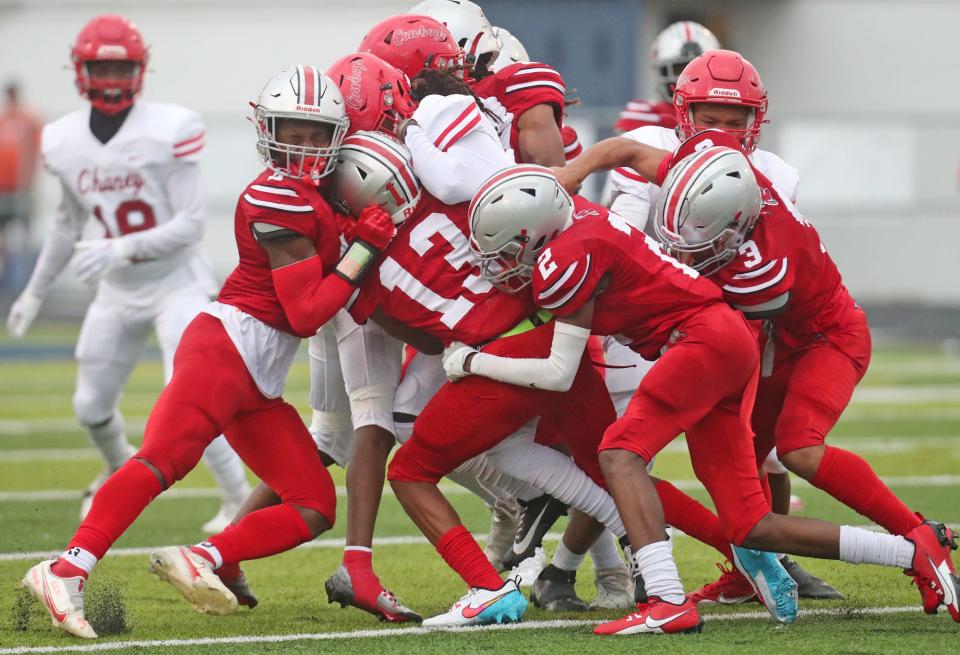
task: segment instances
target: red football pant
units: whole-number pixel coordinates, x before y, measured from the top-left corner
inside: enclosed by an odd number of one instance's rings
[[[140,451],[104,484],[70,545],[83,547],[100,559],[160,490],[161,484],[138,459],[148,462],[162,473],[167,486],[183,478],[198,462],[207,445],[221,433],[253,472],[279,495],[287,510],[277,511],[262,510],[249,514],[240,525],[213,539],[227,563],[285,551],[312,537],[299,512],[289,510],[298,506],[319,512],[331,526],[335,522],[336,490],[308,431],[294,408],[280,398],[268,399],[260,393],[219,319],[201,312],[185,330],[175,356],[173,378],[161,394],[149,418]]]
[[[542,416],[563,429],[563,436],[577,465],[599,485],[605,486],[597,455],[599,443],[605,429],[616,416],[602,379],[588,358],[584,356],[571,389],[566,394],[512,385],[479,376],[469,376],[455,383],[446,383],[426,406],[415,422],[412,437],[396,451],[388,468],[388,479],[392,481],[417,481],[434,483],[466,461],[490,449],[535,417]],[[484,352],[509,357],[548,357],[552,343],[553,322],[519,335],[495,340],[484,348]]]
[[[757,434],[755,447],[758,465],[775,445],[781,458],[794,450],[825,444],[826,436],[836,423],[851,399],[854,389],[866,372],[871,357],[871,338],[865,313],[861,310],[853,312],[844,327],[823,334],[802,349],[791,349],[775,338],[772,375],[760,379],[752,423]],[[906,534],[920,523],[920,519],[882,482],[866,461],[854,453],[827,446],[818,469],[809,482],[894,534]]]
[[[694,471],[713,499],[726,540],[739,545],[770,508],[761,488],[754,456],[750,418],[759,370],[757,342],[742,316],[725,305],[717,304],[704,309],[677,328],[677,339],[644,377],[625,414],[606,431],[600,449],[622,449],[635,453],[648,462],[665,446],[681,433],[685,433]]]

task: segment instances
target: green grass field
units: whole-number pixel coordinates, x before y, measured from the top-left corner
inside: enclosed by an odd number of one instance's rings
[[[532,653],[633,652],[643,648],[667,648],[674,652],[914,653],[960,644],[960,628],[945,613],[932,617],[920,613],[918,595],[905,576],[891,569],[802,560],[805,567],[831,582],[848,596],[844,601],[801,603],[807,613],[793,626],[775,626],[756,605],[704,609],[707,624],[701,636],[602,639],[591,634],[591,623],[620,616],[621,611],[558,615],[531,608],[522,626],[451,633],[382,625],[364,613],[327,604],[322,584],[339,563],[346,511],[344,497],[339,498],[340,524],[308,547],[243,566],[262,604],[227,617],[209,617],[192,612],[173,589],[147,573],[146,547],[200,541],[200,526],[218,507],[210,476],[201,467],[176,487],[190,491],[155,501],[101,564],[88,584],[88,615],[103,625],[115,617],[119,596],[126,615],[126,631],[102,638],[96,647],[145,653],[263,653],[329,650],[341,653]],[[76,334],[75,326],[43,325],[22,346],[0,338],[0,655],[33,652],[77,652],[91,647],[54,631],[40,605],[25,602],[17,586],[25,570],[41,557],[36,552],[61,550],[76,527],[80,490],[99,472],[100,460],[72,419],[73,361],[62,358]],[[864,455],[910,506],[953,525],[960,524],[960,359],[948,359],[936,349],[885,349],[876,353],[870,372],[831,440]],[[385,496],[376,534],[388,542],[375,548],[376,570],[404,603],[428,616],[443,611],[464,592],[462,584],[426,542],[391,544],[389,538],[419,536],[393,497]],[[148,359],[136,368],[121,405],[136,442],[162,380],[160,362]],[[674,549],[688,590],[716,578],[716,554],[706,547],[680,535]],[[858,525],[867,521],[809,486],[795,482],[794,490],[805,502],[803,514]],[[655,474],[687,486],[702,500],[680,441],[658,457]],[[489,512],[473,497],[447,486],[469,529],[480,535],[489,528]],[[295,366],[285,396],[306,414],[309,410],[307,365],[301,358]],[[578,577],[579,592],[587,601],[594,596],[591,567],[586,565]],[[333,470],[337,483],[343,486],[343,471]]]

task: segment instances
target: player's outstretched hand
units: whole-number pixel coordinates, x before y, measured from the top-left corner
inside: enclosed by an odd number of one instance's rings
[[[382,208],[376,205],[370,205],[363,210],[357,220],[355,236],[379,250],[385,248],[393,237],[396,231],[392,219]]]
[[[117,239],[93,239],[80,241],[76,243],[73,264],[78,278],[88,284],[94,284],[113,270],[130,263],[129,247],[123,238]]]
[[[446,375],[450,381],[455,382],[471,374],[465,370],[465,362],[468,356],[477,352],[477,349],[460,342],[454,341],[444,349],[442,360],[443,365]]]
[[[569,193],[576,194],[580,191],[584,177],[572,162],[570,165],[562,167],[553,167],[551,169],[561,186]]]
[[[6,323],[9,334],[14,338],[18,339],[23,337],[36,317],[39,311],[43,301],[42,297],[37,296],[27,289],[18,297],[12,305]]]

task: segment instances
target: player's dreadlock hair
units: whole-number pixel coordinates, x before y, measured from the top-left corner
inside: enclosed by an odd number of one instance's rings
[[[457,95],[463,95],[472,96],[479,107],[495,125],[499,125],[500,119],[485,107],[481,100],[465,82],[450,72],[432,69],[424,68],[411,80],[411,97],[419,104],[427,95],[438,95],[442,96]]]

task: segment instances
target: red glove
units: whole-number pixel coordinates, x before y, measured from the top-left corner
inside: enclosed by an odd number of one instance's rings
[[[354,233],[355,237],[369,244],[380,251],[387,246],[395,233],[395,227],[389,215],[380,207],[376,205],[370,205],[363,210],[357,220],[356,229]]]
[[[357,220],[351,216],[338,213],[335,213],[335,218],[339,231],[347,242],[352,241],[355,236]]]

